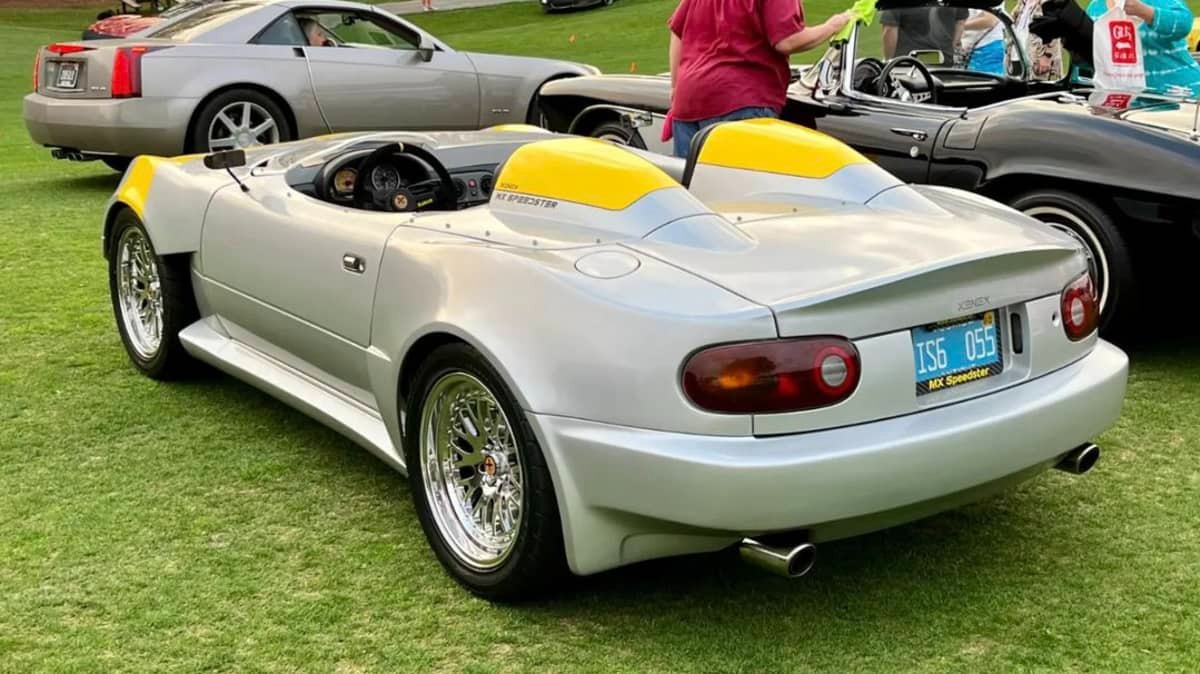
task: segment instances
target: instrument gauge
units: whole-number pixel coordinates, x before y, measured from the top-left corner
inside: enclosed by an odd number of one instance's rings
[[[349,196],[353,194],[358,176],[358,171],[352,168],[343,168],[336,172],[333,181],[334,192],[339,196]]]
[[[378,192],[389,193],[394,191],[399,188],[401,179],[398,169],[393,164],[381,164],[374,169],[370,177],[374,190]]]

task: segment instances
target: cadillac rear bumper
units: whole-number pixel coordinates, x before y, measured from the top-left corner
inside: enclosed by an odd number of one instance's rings
[[[807,529],[815,542],[853,535],[924,516],[1018,483],[1054,465],[1063,455],[1111,427],[1120,415],[1126,384],[1128,361],[1123,351],[1101,340],[1089,355],[1057,371],[1016,387],[935,409],[878,422],[809,433],[769,437],[720,437],[658,432],[559,417],[530,415],[555,476],[571,568],[581,575],[648,558],[723,548],[750,534]]]
[[[143,154],[169,156],[182,155],[191,111],[197,101],[186,99],[137,98],[127,99],[58,99],[34,93],[26,96],[23,103],[23,114],[27,130],[34,142],[47,147],[75,150],[84,155],[101,155],[131,157]]]

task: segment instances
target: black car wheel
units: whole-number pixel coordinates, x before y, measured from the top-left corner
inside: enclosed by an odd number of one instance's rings
[[[111,169],[122,174],[127,170],[133,159],[128,157],[106,156],[101,158],[101,161]]]
[[[609,120],[594,127],[586,134],[592,137],[610,141],[622,145],[626,145],[640,149],[645,149],[645,145],[636,129],[632,129],[619,121]]]
[[[179,339],[179,332],[198,319],[198,315],[186,255],[166,258],[157,255],[144,225],[132,210],[124,209],[117,216],[109,238],[110,243],[108,266],[111,301],[123,346],[136,369],[153,379],[174,379],[192,373],[197,363],[184,349]]]
[[[1136,289],[1132,261],[1125,241],[1110,215],[1093,200],[1075,193],[1056,189],[1038,189],[1019,195],[1010,202],[1011,206],[1070,236],[1083,247],[1099,293],[1101,306],[1100,327],[1104,333],[1119,333],[1134,311]]]
[[[478,351],[464,344],[449,344],[433,351],[417,370],[406,406],[405,456],[410,484],[420,523],[434,553],[451,577],[475,594],[497,602],[528,598],[550,588],[567,570],[561,522],[550,472],[538,442],[523,411],[497,372]]]

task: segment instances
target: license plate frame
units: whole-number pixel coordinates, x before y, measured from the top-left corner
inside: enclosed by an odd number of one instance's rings
[[[968,316],[912,328],[910,332],[914,362],[915,391],[918,397],[991,378],[1001,373],[1004,367],[1004,357],[1000,316],[996,309]]]
[[[79,82],[80,64],[75,62],[60,62],[55,80],[55,88],[69,90],[75,90],[79,88]]]

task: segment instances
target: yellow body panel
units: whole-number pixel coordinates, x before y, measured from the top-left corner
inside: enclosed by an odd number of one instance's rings
[[[641,157],[608,142],[589,138],[572,137],[534,142],[520,147],[509,157],[496,181],[496,189],[576,203],[611,210],[622,210],[654,190],[681,186],[665,173]]]
[[[136,157],[128,169],[117,195],[118,200],[131,208],[140,220],[144,222],[145,202],[158,164],[164,160],[158,157],[144,155]]]
[[[1187,38],[1187,45],[1189,50],[1194,51],[1200,51],[1200,17],[1193,20],[1192,29]]]
[[[819,179],[824,178],[849,165],[869,162],[864,156],[843,143],[823,133],[776,119],[755,119],[722,124],[712,129],[702,146],[696,163],[729,168],[768,172],[798,177]]]
[[[550,133],[545,129],[534,125],[517,123],[494,125],[485,130],[498,131],[533,132]]]

